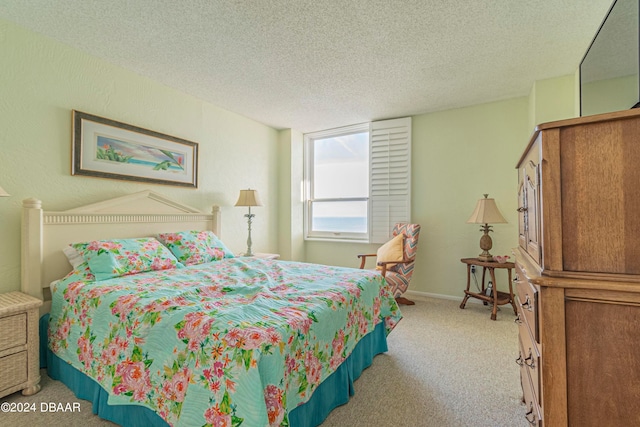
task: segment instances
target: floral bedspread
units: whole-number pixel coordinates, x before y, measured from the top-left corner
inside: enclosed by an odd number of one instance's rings
[[[401,318],[400,310],[378,272],[254,258],[232,258],[185,268],[138,274],[95,282],[85,263],[52,287],[53,299],[49,329],[49,346],[55,354],[95,380],[109,393],[109,404],[139,404],[152,409],[172,426],[288,426],[288,412],[309,399],[316,388],[351,352],[361,338],[383,321],[388,334]]]

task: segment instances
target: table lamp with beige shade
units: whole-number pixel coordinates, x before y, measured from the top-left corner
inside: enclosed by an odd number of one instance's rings
[[[256,215],[251,213],[251,207],[256,206],[262,206],[257,190],[248,189],[246,190],[240,190],[239,198],[235,205],[235,206],[248,207],[248,214],[243,215],[248,219],[248,235],[247,244],[248,248],[244,256],[253,256],[252,248],[251,231],[252,218]]]
[[[480,228],[483,234],[480,240],[480,245],[482,252],[477,258],[483,261],[493,261],[493,257],[489,251],[492,247],[492,240],[489,234],[492,230],[489,224],[502,223],[507,223],[507,221],[500,212],[493,198],[488,198],[488,194],[484,194],[484,198],[478,200],[476,207],[471,216],[466,222],[474,224],[483,224]]]

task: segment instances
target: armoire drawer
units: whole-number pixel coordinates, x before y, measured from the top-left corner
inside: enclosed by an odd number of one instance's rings
[[[521,379],[526,410],[525,417],[530,425],[540,427],[543,425],[542,412],[538,403],[538,399],[534,392],[530,377],[529,376],[526,371],[521,370]]]
[[[522,315],[523,320],[525,320],[531,330],[531,334],[536,342],[540,343],[538,319],[538,290],[526,280],[522,279],[523,275],[518,275],[519,279],[516,283],[516,301]]]
[[[525,370],[530,378],[532,388],[536,398],[540,398],[540,389],[541,377],[540,373],[541,361],[541,356],[538,345],[531,337],[526,321],[519,323],[519,353],[517,363],[521,366],[521,370]],[[540,404],[539,400],[536,401]]]

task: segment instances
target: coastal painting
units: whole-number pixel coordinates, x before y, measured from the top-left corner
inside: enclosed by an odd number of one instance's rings
[[[190,141],[123,123],[73,110],[73,156],[72,175],[79,175],[163,184],[185,186],[197,188],[197,166],[198,144]]]

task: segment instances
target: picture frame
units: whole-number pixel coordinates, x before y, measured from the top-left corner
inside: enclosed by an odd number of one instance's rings
[[[79,111],[73,110],[72,161],[72,175],[78,175],[141,182],[197,188],[198,143]]]

